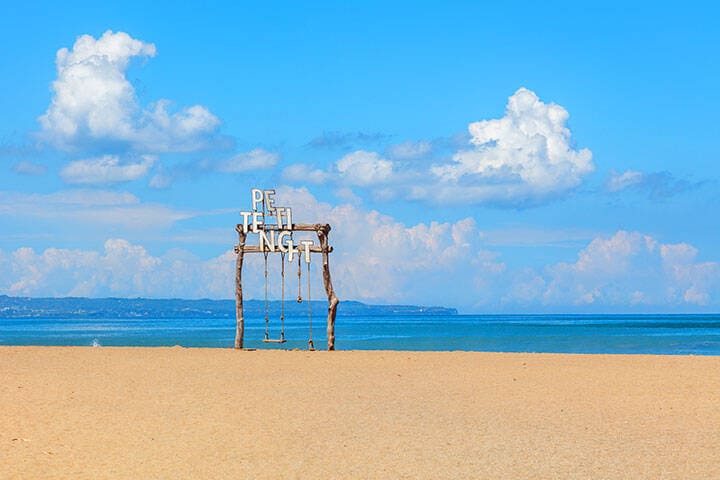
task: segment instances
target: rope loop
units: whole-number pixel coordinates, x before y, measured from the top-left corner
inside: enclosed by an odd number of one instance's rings
[[[297,272],[298,280],[298,290],[297,303],[302,303],[303,299],[302,300],[301,289],[301,257],[298,253],[298,268]]]

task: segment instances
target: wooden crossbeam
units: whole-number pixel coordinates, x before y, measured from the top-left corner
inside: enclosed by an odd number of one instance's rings
[[[280,226],[271,224],[263,224],[258,227],[263,230],[277,230],[300,231],[308,231],[312,232],[325,231],[330,231],[330,225],[326,224],[292,224],[292,228],[284,228]],[[239,233],[243,228],[243,224],[237,224],[236,229]],[[247,233],[253,233],[252,231]]]
[[[263,251],[273,253],[268,247],[261,249],[259,245],[254,245],[250,246],[246,245],[242,247],[244,252],[245,253],[263,253]],[[310,246],[310,253],[330,253],[334,250],[332,246],[328,246],[327,248],[320,246]],[[304,254],[305,248],[304,246],[297,246],[297,253],[301,255]],[[234,251],[236,254],[239,253],[239,246],[235,246]],[[278,250],[273,251],[278,253]]]

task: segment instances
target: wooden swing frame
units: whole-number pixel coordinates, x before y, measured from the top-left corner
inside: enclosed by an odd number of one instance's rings
[[[328,298],[327,331],[327,350],[335,350],[335,322],[337,307],[340,301],[335,294],[332,284],[329,263],[329,253],[333,252],[333,247],[329,245],[328,235],[332,227],[328,224],[293,224],[290,230],[294,231],[316,232],[320,245],[309,247],[310,253],[322,253],[322,270],[324,287]],[[234,349],[243,349],[244,339],[244,319],[242,285],[242,272],[244,253],[262,253],[268,250],[264,250],[258,245],[246,245],[247,234],[244,230],[242,224],[237,224],[236,228],[239,238],[239,243],[234,249],[236,256],[236,332]]]

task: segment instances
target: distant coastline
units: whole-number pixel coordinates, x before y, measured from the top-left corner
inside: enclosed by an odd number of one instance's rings
[[[0,318],[63,318],[67,319],[88,318],[235,318],[235,300],[185,299],[106,298],[64,297],[35,298],[29,297],[13,297],[0,295]],[[441,315],[458,315],[457,309],[435,306],[395,305],[370,305],[355,301],[342,301],[338,314],[343,316],[424,315],[432,316]],[[264,313],[264,300],[244,300],[244,308],[246,315],[260,315]],[[285,301],[285,311],[287,315],[304,315],[307,310],[307,303],[298,303],[294,301]],[[327,301],[312,301],[313,312],[320,312],[327,308]],[[269,301],[269,312],[276,315],[281,309],[281,301]]]
[[[454,309],[405,305],[366,305],[359,302],[347,301],[342,303],[338,312],[337,348],[344,350],[465,351],[627,354],[720,355],[720,314],[685,315],[589,314],[578,315],[560,314],[460,314]],[[112,298],[28,298],[0,296],[0,345],[109,346],[170,346],[227,348],[233,345],[235,332],[235,303],[231,300],[132,299]],[[263,300],[250,300],[245,303],[246,348],[270,348],[263,341],[266,325],[272,337],[279,335],[283,325],[287,344],[269,346],[287,349],[305,349],[313,323],[312,336],[317,346],[326,340],[327,302],[313,301],[310,316],[307,302],[285,301],[284,325],[281,319],[279,301],[270,302],[267,325]]]

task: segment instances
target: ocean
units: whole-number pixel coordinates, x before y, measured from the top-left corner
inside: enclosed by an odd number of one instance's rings
[[[403,350],[582,353],[703,355],[720,355],[720,314],[692,315],[412,315],[338,316],[336,324],[336,349],[341,350]],[[165,318],[159,319],[137,318],[104,319],[92,318],[2,318],[0,322],[0,345],[168,346],[232,348],[234,339],[234,318]],[[291,316],[286,319],[285,344],[267,344],[262,342],[265,326],[262,316],[246,317],[245,334],[245,348],[306,349],[309,335],[308,321],[306,316]],[[313,320],[313,338],[316,349],[326,349],[325,321],[319,316]],[[270,326],[271,339],[279,335],[279,321],[272,318]]]

